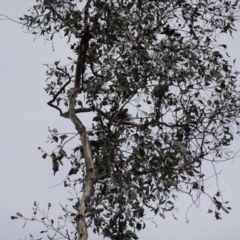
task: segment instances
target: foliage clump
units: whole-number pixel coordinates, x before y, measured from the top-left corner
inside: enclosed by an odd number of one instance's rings
[[[199,200],[200,194],[206,194],[204,187],[205,174],[202,167],[205,162],[215,163],[231,156],[228,148],[235,137],[234,132],[239,125],[240,95],[237,79],[238,74],[230,60],[225,43],[220,43],[219,37],[222,33],[231,35],[235,29],[235,24],[239,19],[239,1],[217,0],[213,1],[173,0],[169,1],[129,0],[89,0],[84,2],[84,7],[77,1],[38,0],[31,10],[29,15],[24,15],[21,19],[23,25],[36,37],[43,36],[49,40],[53,40],[56,34],[67,38],[70,48],[77,57],[68,66],[61,66],[60,61],[55,62],[52,66],[47,65],[48,84],[45,90],[53,99],[47,104],[57,109],[62,117],[71,119],[81,140],[71,153],[66,153],[64,149],[68,139],[67,133],[60,136],[56,130],[50,132],[52,140],[58,143],[58,150],[50,154],[44,153],[43,158],[48,156],[52,157],[54,174],[59,170],[60,164],[70,160],[72,165],[65,186],[75,186],[80,184],[85,194],[75,205],[76,213],[71,215],[71,221],[77,226],[82,221],[88,227],[92,227],[93,231],[111,239],[137,239],[136,230],[145,229],[144,217],[146,208],[163,217],[165,212],[174,210],[174,200],[179,192],[184,192]],[[216,197],[208,197],[216,205],[215,218],[220,219],[220,210],[228,211]],[[85,113],[93,113],[91,128],[88,132],[81,120]],[[79,239],[87,239],[86,229],[82,232],[76,227]],[[72,178],[77,173],[77,179]]]

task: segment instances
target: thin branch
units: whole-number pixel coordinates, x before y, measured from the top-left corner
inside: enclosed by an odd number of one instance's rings
[[[56,109],[60,112],[60,116],[67,118],[62,112],[62,110],[60,108],[53,104],[56,99],[60,94],[66,87],[69,83],[70,85],[71,80],[71,76],[65,71],[62,69],[57,67],[57,69],[65,73],[69,79],[69,81],[65,83],[53,98],[52,100],[47,103],[50,106]]]
[[[88,108],[81,108],[75,109],[75,113],[79,113],[90,112],[96,111],[102,115],[104,117],[110,120],[112,120],[112,119],[107,113],[100,109],[95,107],[90,107]],[[114,120],[113,122],[117,124],[129,125],[130,126],[139,127],[143,124],[133,122],[131,121]],[[69,111],[68,111],[64,113],[61,115],[66,118],[69,118]]]
[[[9,20],[15,22],[15,23],[23,25],[22,23],[15,20],[3,14],[0,14],[0,18],[2,16],[6,18],[7,19],[0,19],[1,20]]]

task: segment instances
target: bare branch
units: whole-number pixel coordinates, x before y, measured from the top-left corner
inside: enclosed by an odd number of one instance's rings
[[[0,18],[2,16],[6,18],[7,19],[0,19],[1,20],[9,20],[14,22],[18,24],[21,24],[22,26],[22,23],[15,20],[3,14],[0,14]]]
[[[47,103],[50,106],[56,109],[60,112],[60,116],[65,117],[66,117],[62,112],[62,110],[60,108],[53,104],[56,99],[60,94],[66,87],[69,83],[70,85],[71,79],[70,75],[66,71],[62,69],[57,67],[57,69],[65,73],[69,79],[68,82],[65,83],[53,98],[52,100]]]

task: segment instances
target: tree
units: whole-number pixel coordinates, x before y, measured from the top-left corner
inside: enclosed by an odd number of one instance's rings
[[[52,66],[48,65],[46,93],[53,97],[47,104],[58,111],[61,117],[69,118],[75,127],[80,140],[70,153],[65,151],[70,141],[68,134],[59,134],[56,129],[49,129],[51,141],[57,143],[57,149],[50,154],[41,149],[44,158],[48,157],[52,159],[54,175],[58,172],[62,164],[70,160],[71,164],[68,175],[64,182],[65,187],[80,188],[82,192],[74,205],[74,211],[62,206],[64,214],[61,218],[63,225],[55,225],[53,220],[48,221],[48,214],[42,212],[35,201],[33,218],[28,219],[19,213],[11,218],[40,221],[49,229],[54,230],[54,235],[47,238],[54,239],[60,235],[68,240],[73,239],[84,240],[88,239],[88,228],[92,227],[94,232],[109,238],[118,240],[137,239],[136,230],[142,230],[145,226],[143,219],[147,208],[163,217],[165,212],[174,210],[174,200],[180,192],[186,193],[198,200],[202,194],[209,196],[215,207],[214,212],[216,219],[221,219],[220,210],[228,213],[231,208],[219,199],[220,189],[213,197],[204,190],[205,173],[203,169],[205,163],[210,162],[213,166],[222,160],[231,159],[233,153],[229,151],[229,146],[236,136],[236,129],[239,128],[240,106],[239,89],[237,85],[237,77],[238,73],[228,59],[227,45],[218,43],[218,36],[222,33],[231,35],[235,29],[233,24],[239,20],[239,1],[211,1],[173,0],[169,1],[125,0],[104,1],[94,0],[85,1],[83,9],[77,0],[36,0],[37,4],[33,6],[29,14],[20,18],[22,25],[37,37],[43,36],[51,42],[56,34],[64,35],[77,59],[69,58],[71,64],[64,66],[57,60]],[[92,130],[87,130],[80,118],[87,113],[95,114],[92,118]],[[75,225],[75,231],[62,231],[66,221]],[[45,216],[41,219],[37,218],[37,211]]]

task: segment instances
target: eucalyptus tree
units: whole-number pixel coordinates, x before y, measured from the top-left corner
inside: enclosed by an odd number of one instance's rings
[[[24,27],[37,37],[41,36],[50,41],[54,41],[54,36],[59,35],[66,39],[74,57],[69,59],[69,65],[62,65],[59,60],[48,66],[46,92],[51,98],[48,105],[58,112],[61,117],[69,119],[76,129],[76,135],[80,138],[72,152],[66,150],[67,144],[71,142],[68,134],[60,135],[56,129],[50,130],[52,141],[58,145],[57,150],[47,154],[42,148],[43,157],[52,159],[54,174],[61,170],[61,165],[65,162],[71,163],[68,176],[64,182],[64,187],[81,187],[81,195],[74,205],[74,209],[63,208],[64,214],[60,219],[75,225],[73,233],[52,221],[46,222],[46,218],[38,219],[36,212],[40,211],[38,204],[34,202],[34,214],[30,220],[40,221],[55,233],[49,239],[61,236],[67,239],[87,240],[89,229],[110,239],[137,239],[136,232],[145,228],[144,216],[147,208],[163,217],[166,211],[174,210],[174,200],[182,191],[197,199],[205,193],[214,204],[215,219],[221,219],[220,211],[229,212],[230,207],[218,199],[220,192],[216,185],[216,195],[212,196],[205,191],[204,183],[207,176],[203,165],[209,161],[213,166],[221,161],[232,157],[229,147],[236,136],[240,114],[240,94],[237,82],[237,72],[227,50],[227,45],[219,40],[222,33],[231,35],[235,30],[235,24],[239,19],[239,1],[177,0],[162,1],[156,0],[97,0],[80,1],[72,0],[36,0],[36,4],[20,20]],[[82,121],[86,115],[91,123],[91,129],[86,128]],[[13,219],[18,217],[28,220],[19,213]]]

